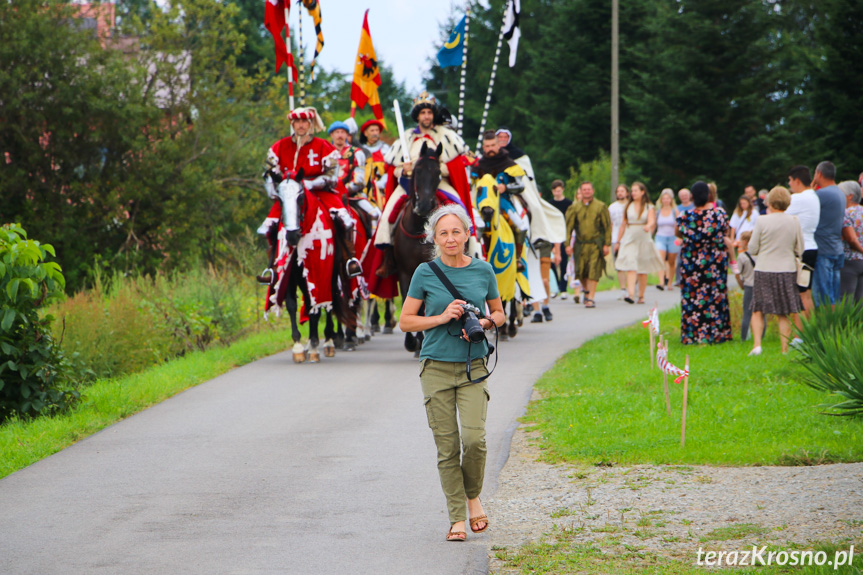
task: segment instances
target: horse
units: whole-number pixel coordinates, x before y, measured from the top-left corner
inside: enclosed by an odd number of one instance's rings
[[[393,235],[393,256],[395,261],[402,298],[406,297],[414,272],[421,263],[431,261],[433,257],[432,246],[425,241],[425,232],[424,228],[429,216],[440,204],[437,193],[441,180],[440,157],[443,151],[441,143],[433,150],[424,142],[419,157],[414,164],[405,202],[397,218]],[[422,344],[423,336],[421,332],[415,335],[408,332],[405,336],[404,347],[418,357]]]
[[[284,305],[291,320],[294,362],[320,362],[318,326],[322,307],[350,329],[356,329],[356,317],[345,303],[348,299],[342,287],[350,285],[345,266],[345,247],[338,241],[341,222],[339,218],[332,218],[324,206],[314,194],[307,192],[303,183],[303,169],[294,178],[282,180],[276,189],[281,203],[281,234],[284,238],[279,247],[279,256],[276,263],[277,273],[268,291],[268,301],[276,305]],[[298,302],[296,292],[299,288],[304,298],[304,311],[309,320],[309,340],[308,349],[303,348],[297,321]],[[336,334],[332,327],[332,319],[328,314],[324,348],[325,355],[331,357],[335,355],[334,341]],[[332,261],[326,261],[331,253]],[[317,297],[323,300],[318,304]]]
[[[337,320],[335,327],[335,345],[346,351],[355,351],[357,344],[362,344],[371,339],[371,328],[370,324],[371,308],[371,300],[367,282],[364,276],[350,278],[348,285],[347,305],[356,320],[355,328],[344,326]],[[348,212],[354,221],[354,241],[357,257],[366,273],[372,267],[374,245],[372,239],[372,217],[358,205],[359,200],[344,199]],[[328,313],[325,327],[332,329],[332,316]]]
[[[519,275],[517,244],[510,220],[501,209],[501,197],[495,179],[487,174],[477,183],[477,205],[485,225],[482,232],[482,238],[488,261],[495,271],[504,309],[510,303],[510,311],[501,332],[502,339],[516,336],[518,330],[519,312],[519,296],[523,297],[528,291],[527,278]]]

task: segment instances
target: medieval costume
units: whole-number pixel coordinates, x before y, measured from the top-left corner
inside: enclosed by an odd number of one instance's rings
[[[574,201],[566,211],[566,237],[571,238],[574,231],[576,235],[572,256],[575,275],[584,285],[587,280],[598,281],[605,272],[605,258],[602,247],[611,245],[611,223],[608,209],[604,202],[593,198],[587,205],[582,201]]]
[[[515,233],[516,239],[516,256],[519,260],[522,256],[523,243],[525,236],[529,231],[530,222],[525,209],[519,196],[524,191],[525,185],[524,181],[526,176],[525,171],[512,160],[505,149],[501,148],[496,155],[484,155],[474,164],[471,174],[472,180],[477,181],[487,174],[493,177],[497,184],[504,184],[507,190],[500,195],[500,210],[508,219]]]
[[[413,103],[411,118],[417,122],[422,109],[431,109],[434,113],[434,122],[429,130],[423,131],[419,126],[405,134],[410,159],[413,164],[419,159],[424,144],[433,149],[440,145],[443,149],[439,159],[441,172],[441,180],[438,190],[448,201],[462,205],[473,220],[473,210],[464,158],[467,148],[462,138],[455,132],[442,124],[444,116],[433,97],[423,91]],[[376,231],[374,244],[388,254],[384,265],[376,272],[383,277],[391,274],[395,271],[391,257],[392,239],[392,231],[398,212],[407,196],[406,190],[410,181],[407,174],[403,174],[404,154],[401,138],[394,144],[384,158],[388,168],[387,199],[381,222]],[[478,254],[476,240],[472,237],[468,248],[471,253]]]
[[[526,175],[525,182],[525,188],[521,195],[527,206],[531,216],[530,225],[530,242],[535,243],[543,241],[553,244],[566,241],[565,231],[566,227],[564,216],[559,210],[542,198],[537,187],[535,175],[530,158],[519,148],[514,145],[511,132],[505,128],[499,128],[496,133],[500,142],[507,141],[501,147],[515,163],[522,167]]]
[[[336,148],[340,155],[339,162],[339,180],[347,191],[347,198],[355,202],[355,206],[368,213],[375,224],[381,215],[380,209],[370,202],[365,190],[366,155],[362,149],[350,144],[348,140],[345,146],[340,150]],[[340,129],[345,131],[349,138],[350,132],[349,127],[345,122],[336,122],[332,123],[328,131],[331,136],[333,132]]]
[[[369,128],[376,126],[382,132],[384,128],[383,123],[375,118],[364,123],[360,128],[359,142],[366,156],[365,173],[365,182],[370,201],[382,209],[385,205],[385,192],[388,179],[386,167],[385,156],[390,150],[391,146],[379,138],[372,144],[367,134]]]
[[[271,255],[268,268],[272,268],[275,251],[275,241],[280,225],[282,205],[277,192],[278,183],[285,179],[302,173],[304,188],[315,195],[328,211],[332,218],[340,220],[342,233],[341,240],[350,258],[347,264],[350,275],[359,275],[362,271],[358,261],[353,256],[353,221],[340,198],[345,190],[338,177],[340,154],[328,141],[310,135],[325,128],[314,107],[296,109],[289,114],[290,121],[309,120],[311,124],[310,134],[303,142],[296,134],[281,139],[269,147],[264,177],[266,191],[274,203],[266,219],[258,229],[258,233],[266,235],[270,244]],[[264,277],[258,277],[262,283],[271,283]]]

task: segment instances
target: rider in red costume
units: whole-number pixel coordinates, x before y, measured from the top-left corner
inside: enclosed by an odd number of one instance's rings
[[[344,233],[342,240],[348,252],[347,270],[351,277],[363,274],[361,266],[354,256],[353,221],[340,198],[346,191],[338,176],[340,155],[333,145],[313,134],[324,130],[324,126],[314,107],[296,108],[289,116],[293,134],[274,143],[269,149],[264,177],[267,194],[275,201],[267,218],[257,231],[267,236],[272,250],[274,253],[273,224],[277,232],[281,214],[281,203],[278,198],[277,185],[283,179],[288,178],[302,170],[306,190],[314,194],[326,208],[334,220],[338,218],[343,223]],[[263,283],[271,283],[265,273],[257,279]]]

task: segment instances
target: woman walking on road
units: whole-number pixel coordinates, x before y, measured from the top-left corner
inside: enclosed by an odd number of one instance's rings
[[[438,453],[438,469],[447,504],[451,526],[446,535],[446,541],[462,541],[466,539],[465,520],[469,518],[471,530],[475,533],[484,532],[489,523],[479,498],[483,485],[486,454],[485,426],[489,393],[485,357],[488,353],[488,345],[484,339],[479,343],[470,343],[463,330],[467,303],[477,308],[480,326],[486,330],[504,324],[505,318],[493,268],[486,262],[464,255],[469,236],[470,221],[464,209],[457,205],[445,205],[432,213],[426,226],[426,238],[434,243],[436,258],[431,262],[421,264],[414,274],[401,312],[400,327],[405,332],[424,331],[420,377],[429,427],[433,433]],[[456,299],[432,266],[436,266],[464,299]],[[424,315],[418,315],[424,303]],[[484,315],[486,303],[490,312]]]
[[[727,289],[727,260],[732,241],[727,237],[728,221],[724,210],[711,207],[709,200],[710,190],[705,182],[697,181],[691,188],[695,209],[679,215],[677,234],[682,240],[681,255],[682,281],[681,286],[681,340],[683,344],[718,343],[732,340]]]
[[[664,270],[660,272],[657,288],[663,291],[666,287],[673,291],[674,277],[676,269],[677,256],[680,250],[675,233],[677,217],[679,213],[675,202],[673,189],[666,188],[661,193],[657,203],[657,227],[654,241],[661,261],[666,263]]]
[[[627,295],[624,299],[629,303],[635,303],[636,281],[638,285],[638,303],[643,304],[648,274],[660,272],[664,266],[664,262],[660,259],[650,234],[656,228],[656,214],[645,185],[639,182],[634,182],[631,187],[631,197],[624,214],[624,218],[619,233],[618,241],[620,246],[615,266],[619,272],[625,272],[627,277]]]

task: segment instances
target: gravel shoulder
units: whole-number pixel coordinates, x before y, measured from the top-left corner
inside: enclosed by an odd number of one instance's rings
[[[743,550],[755,545],[774,545],[789,548],[827,541],[842,545],[863,543],[863,463],[822,465],[810,467],[725,467],[674,465],[645,465],[609,467],[541,463],[535,435],[524,423],[514,434],[509,459],[501,473],[494,497],[485,502],[491,521],[490,573],[510,573],[497,554],[514,552],[527,543],[554,539],[556,533],[566,530],[568,539],[576,544],[591,543],[606,553],[646,554],[684,560],[694,558],[699,546],[706,550]]]

